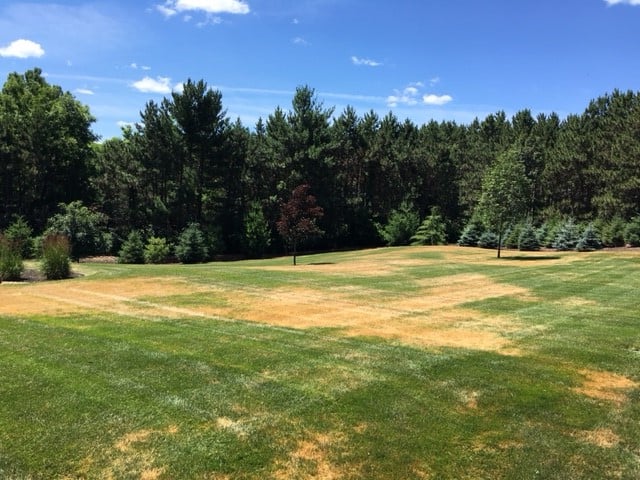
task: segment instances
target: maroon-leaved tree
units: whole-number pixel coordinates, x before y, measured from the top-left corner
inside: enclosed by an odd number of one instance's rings
[[[307,184],[302,184],[294,189],[289,200],[281,205],[281,215],[276,225],[279,233],[283,238],[286,244],[291,248],[293,256],[293,265],[296,265],[296,258],[298,246],[308,239],[322,235],[324,233],[318,226],[316,222],[322,217],[324,213],[322,208],[317,205],[315,197],[309,193],[311,187]]]

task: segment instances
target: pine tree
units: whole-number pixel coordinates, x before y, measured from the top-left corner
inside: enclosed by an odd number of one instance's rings
[[[520,234],[518,240],[518,249],[521,251],[536,251],[540,250],[540,243],[538,238],[536,229],[533,226],[531,222],[526,222],[520,230]]]
[[[563,251],[575,249],[580,239],[580,234],[579,227],[571,217],[559,228],[552,245],[554,249]]]
[[[599,232],[597,230],[593,225],[594,224],[589,224],[585,229],[581,237],[576,246],[576,250],[581,251],[592,251],[597,250],[602,248],[602,244]]]

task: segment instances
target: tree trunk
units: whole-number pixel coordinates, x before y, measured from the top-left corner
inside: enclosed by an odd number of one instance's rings
[[[293,243],[293,265],[296,266],[296,261],[297,247],[297,243],[295,240]]]

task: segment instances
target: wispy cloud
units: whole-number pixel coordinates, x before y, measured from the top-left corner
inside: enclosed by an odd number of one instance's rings
[[[376,67],[384,65],[380,62],[371,59],[356,57],[358,56],[352,56],[351,59],[352,63],[357,66],[363,66]]]
[[[387,97],[387,105],[390,107],[396,107],[401,104],[411,106],[417,105],[420,101],[419,96],[419,88],[421,88],[425,85],[421,82],[415,82],[410,84],[402,90],[395,89],[394,94]]]
[[[431,78],[429,82],[430,86],[432,86],[432,87],[440,83],[441,78],[437,76],[432,78]]]
[[[619,4],[624,4],[634,6],[640,6],[640,0],[604,0],[607,4],[611,6]]]
[[[310,43],[303,38],[301,37],[295,37],[292,41],[293,44],[303,46],[308,46],[309,44]]]
[[[161,14],[168,18],[177,14],[177,13],[197,11],[209,14],[221,14],[225,13],[232,14],[246,14],[250,12],[250,8],[248,4],[240,0],[168,0],[163,4],[157,4],[155,7]]]
[[[141,92],[145,93],[168,94],[172,92],[171,79],[168,77],[156,77],[155,79],[150,77],[145,77],[140,80],[133,83],[132,87]]]
[[[19,39],[12,42],[5,47],[0,48],[0,57],[13,57],[25,59],[27,58],[34,57],[38,58],[43,56],[45,52],[41,45],[30,40],[24,39]]]
[[[94,95],[94,91],[84,88],[79,88],[75,90],[75,93],[85,95]]]

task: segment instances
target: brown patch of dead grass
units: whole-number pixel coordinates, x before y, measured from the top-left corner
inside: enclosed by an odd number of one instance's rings
[[[278,480],[287,480],[293,478],[313,480],[333,480],[343,478],[343,471],[331,462],[330,455],[330,449],[336,444],[341,442],[341,437],[335,434],[314,433],[310,435],[305,439],[298,441],[296,446],[287,459],[279,462],[274,477]]]
[[[468,302],[503,296],[515,296],[521,299],[532,299],[527,290],[516,286],[498,283],[481,274],[461,274],[425,280],[417,293],[387,299],[364,287],[325,289],[306,287],[292,287],[268,289],[195,285],[184,279],[167,277],[106,280],[78,279],[62,282],[44,282],[0,289],[0,314],[16,315],[48,314],[52,315],[99,311],[145,319],[195,317],[206,319],[220,318],[249,321],[302,329],[321,327],[340,329],[346,336],[373,336],[413,345],[434,348],[448,347],[495,351],[506,354],[519,354],[505,334],[522,329],[512,318],[486,315],[462,306]],[[405,257],[421,251],[426,247],[414,247],[401,251],[395,250],[366,252],[351,261],[333,265],[302,265],[296,268],[316,270],[331,274],[355,275],[359,274],[376,275],[405,268],[409,265],[425,265],[443,260]],[[171,305],[171,296],[194,294],[211,293],[224,300],[218,305],[191,305],[187,308]],[[461,262],[459,247],[442,247],[438,250],[446,257],[456,248],[456,261]],[[487,251],[481,251],[463,255],[465,262],[467,257],[487,260]]]
[[[615,448],[620,442],[620,437],[610,429],[602,429],[579,431],[575,432],[573,436],[583,441],[597,446],[601,448]]]
[[[640,387],[640,384],[624,376],[605,371],[585,370],[578,372],[586,378],[580,387],[574,388],[576,392],[595,399],[608,401],[620,405],[624,404],[628,400],[627,391]]]

